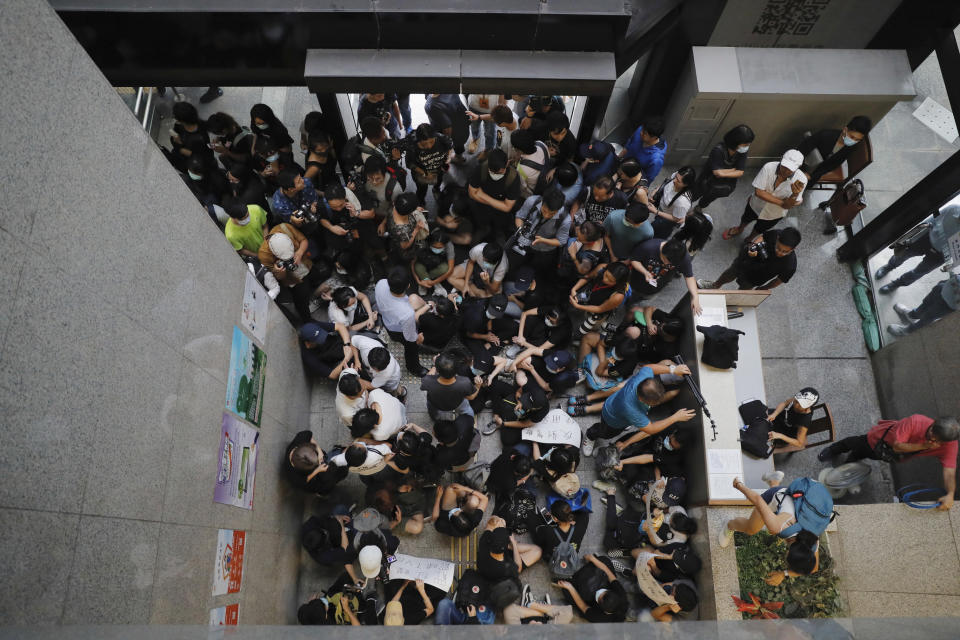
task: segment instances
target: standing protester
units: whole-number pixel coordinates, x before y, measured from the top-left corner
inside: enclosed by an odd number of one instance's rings
[[[654,236],[654,228],[649,220],[650,212],[647,206],[638,202],[633,202],[624,210],[617,210],[610,213],[603,222],[603,226],[606,231],[606,239],[611,261],[627,261],[636,245]]]
[[[610,213],[616,210],[625,209],[628,203],[627,197],[616,189],[611,178],[604,176],[597,179],[590,188],[585,188],[571,208],[570,211],[575,223],[579,225],[586,221],[602,224]]]
[[[463,104],[459,94],[428,94],[425,104],[425,111],[432,126],[452,140],[455,153],[452,162],[459,164],[466,162],[463,156],[465,144],[469,136],[469,121],[466,108]]]
[[[518,210],[515,218],[516,230],[509,245],[509,263],[512,271],[525,264],[532,266],[538,278],[547,278],[555,270],[560,250],[565,247],[569,238],[570,219],[563,207],[563,195],[557,188],[550,188],[541,196],[530,196]]]
[[[473,240],[481,240],[486,238],[492,228],[506,237],[512,233],[513,211],[521,195],[520,182],[516,167],[508,166],[506,155],[501,149],[495,149],[489,153],[486,160],[478,165],[471,175],[468,184],[468,193],[470,198],[474,229]]]
[[[910,233],[910,241],[893,243],[894,251],[886,263],[877,269],[874,276],[877,281],[881,280],[908,260],[914,257],[922,257],[921,261],[910,270],[903,273],[895,279],[879,288],[880,294],[888,294],[900,287],[907,286],[944,264],[951,254],[947,240],[960,231],[960,204],[950,204],[937,213],[919,233]]]
[[[659,117],[647,117],[642,124],[630,137],[620,155],[621,159],[633,158],[639,162],[644,177],[652,183],[659,173],[662,167],[667,148],[666,142],[662,137],[665,127],[663,119]]]
[[[387,278],[378,281],[375,287],[375,296],[378,309],[385,328],[392,339],[403,344],[406,369],[416,377],[423,377],[428,371],[420,364],[418,346],[423,340],[423,335],[417,331],[415,312],[426,303],[417,295],[406,296],[410,281],[408,269],[398,266],[391,269]]]
[[[652,223],[655,237],[665,239],[671,236],[679,227],[683,225],[686,217],[692,206],[692,192],[696,178],[695,170],[688,166],[683,166],[670,176],[669,180],[665,181],[650,199],[649,209],[654,218]]]
[[[704,209],[717,199],[728,197],[735,190],[737,181],[744,173],[748,149],[755,136],[753,131],[747,125],[741,124],[728,131],[724,136],[722,141],[713,147],[699,177],[696,189],[699,208]]]
[[[803,162],[803,154],[794,148],[784,153],[780,161],[767,163],[762,167],[752,183],[755,190],[748,200],[738,225],[725,230],[722,235],[725,240],[741,234],[750,223],[755,221],[753,234],[762,233],[772,228],[787,215],[787,211],[797,206],[802,200],[802,193],[807,184],[807,177],[800,169]]]
[[[416,193],[422,207],[425,203],[425,198],[428,186],[432,186],[435,199],[439,194],[444,176],[448,168],[453,144],[447,135],[440,134],[429,124],[423,123],[416,128],[413,142],[407,146],[405,159],[416,185]]]

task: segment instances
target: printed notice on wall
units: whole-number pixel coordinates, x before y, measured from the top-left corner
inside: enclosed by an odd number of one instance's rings
[[[240,328],[235,326],[233,336],[226,397],[226,407],[257,426],[260,425],[263,407],[263,396],[266,353],[252,341]]]
[[[247,509],[252,509],[257,452],[258,431],[242,422],[234,416],[225,412],[222,418],[221,438],[218,453],[218,466],[214,501]]]
[[[449,562],[432,558],[424,558],[400,554],[396,554],[396,561],[389,566],[389,576],[391,580],[400,579],[407,579],[413,581],[419,579],[443,591],[449,591],[453,581],[455,565]]]
[[[581,429],[578,423],[562,409],[552,409],[541,422],[522,430],[522,440],[542,443],[571,445],[579,447],[581,443]]]
[[[214,627],[230,625],[238,625],[239,611],[239,603],[216,608],[210,610],[209,626]]]
[[[267,324],[267,318],[269,307],[269,296],[253,274],[248,271],[246,277],[241,314],[241,325],[248,330],[261,345],[265,344]]]
[[[213,596],[238,593],[241,588],[245,539],[245,531],[219,529],[218,536],[213,587]]]

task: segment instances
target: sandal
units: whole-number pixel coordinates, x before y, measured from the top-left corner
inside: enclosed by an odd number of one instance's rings
[[[733,237],[739,236],[743,230],[741,229],[735,233],[730,232],[738,227],[732,227],[727,229],[722,233],[722,237],[724,240],[728,240]]]
[[[568,397],[568,406],[582,406],[588,404],[587,395],[573,395]]]
[[[567,413],[571,416],[575,417],[586,416],[586,405],[576,405],[574,406],[567,406]]]

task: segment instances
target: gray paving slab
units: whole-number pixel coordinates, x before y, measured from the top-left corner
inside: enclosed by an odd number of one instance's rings
[[[61,624],[97,623],[122,624],[148,623],[150,617],[153,584],[155,579],[158,543],[161,523],[124,519],[83,516],[80,520],[77,542]]]
[[[295,535],[281,535],[257,531],[247,533],[244,568],[244,584],[241,595],[240,624],[246,625],[267,624],[296,624],[296,610],[298,605],[296,596],[299,553],[299,537]]]
[[[213,606],[212,585],[217,544],[218,529],[167,524],[161,524],[156,563],[156,569],[149,620],[151,624],[206,624],[209,619],[209,609]],[[228,599],[236,600],[237,596],[232,595]]]
[[[249,528],[253,530],[277,533],[289,533],[298,531],[303,511],[303,494],[292,488],[283,476],[283,468],[287,463],[284,456],[287,445],[302,427],[298,425],[283,425],[269,415],[265,415],[260,428],[260,437],[257,444],[258,450],[257,470],[252,515]]]
[[[8,276],[0,280],[0,298],[9,302],[0,309],[0,359],[2,359],[6,333],[10,323],[13,310],[12,302],[15,300],[18,289],[23,268],[23,249],[17,236],[0,228],[0,252],[11,257],[8,266]]]
[[[80,516],[15,509],[0,509],[0,545],[4,550],[0,563],[0,625],[52,625],[59,623],[63,610],[68,580],[73,562]]]

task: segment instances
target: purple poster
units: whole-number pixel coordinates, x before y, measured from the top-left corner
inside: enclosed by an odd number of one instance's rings
[[[257,430],[245,424],[231,414],[224,412],[222,422],[220,445],[218,452],[218,468],[214,501],[247,509],[252,509],[257,451],[256,445],[259,434]]]

